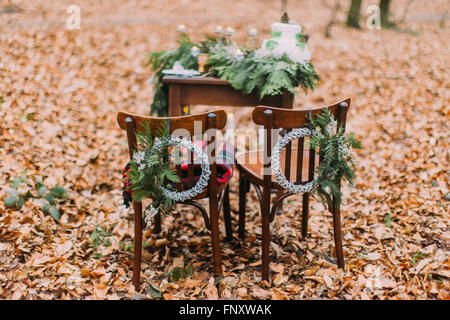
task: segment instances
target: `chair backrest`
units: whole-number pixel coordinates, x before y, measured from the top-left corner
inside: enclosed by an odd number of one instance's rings
[[[215,155],[217,130],[221,130],[226,126],[227,118],[225,111],[221,110],[215,110],[215,111],[193,115],[170,117],[155,117],[141,116],[123,112],[118,112],[117,119],[120,128],[127,132],[130,160],[132,157],[133,153],[137,148],[137,140],[136,131],[145,131],[145,125],[149,124],[152,135],[156,138],[162,126],[166,124],[170,134],[193,141],[195,136],[207,134],[206,140],[207,146],[211,172],[210,178],[211,182],[216,175],[216,162]],[[188,188],[194,186],[194,155],[191,150],[187,150],[188,162]],[[181,179],[181,164],[177,164],[176,168]],[[178,191],[182,190],[182,182],[176,184]],[[213,183],[217,183],[215,177]]]
[[[273,144],[272,129],[281,129],[280,134],[284,135],[296,128],[308,127],[308,117],[313,117],[322,112],[326,107],[330,110],[337,122],[337,127],[342,126],[345,131],[347,113],[350,105],[350,100],[349,98],[331,105],[307,110],[291,110],[268,107],[258,107],[254,109],[252,116],[254,122],[259,125],[263,125],[265,134],[264,153],[264,176],[271,177],[271,164],[270,160],[272,153]],[[295,184],[302,184],[314,180],[314,170],[316,163],[315,149],[309,149],[308,166],[308,181],[302,181],[303,159],[305,141],[305,137],[299,137],[297,144],[297,155]],[[289,142],[286,146],[284,165],[285,170],[284,175],[289,182],[291,176],[292,142]]]

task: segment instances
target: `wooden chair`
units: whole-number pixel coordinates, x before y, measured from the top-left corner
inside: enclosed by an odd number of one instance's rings
[[[236,166],[239,171],[239,236],[243,240],[245,236],[246,193],[249,189],[250,183],[254,186],[259,199],[262,217],[262,280],[269,280],[269,258],[270,236],[270,224],[274,219],[277,209],[284,199],[295,194],[282,189],[272,175],[270,159],[272,152],[273,144],[272,129],[285,129],[280,132],[287,133],[293,129],[307,126],[307,115],[313,116],[321,112],[325,107],[308,110],[290,110],[268,107],[259,107],[254,109],[252,116],[254,122],[259,125],[263,125],[265,130],[265,146],[264,155],[262,151],[248,152],[236,156]],[[314,149],[304,149],[304,138],[298,138],[298,146],[296,151],[292,147],[292,142],[288,144],[281,154],[280,161],[282,170],[288,181],[292,176],[295,180],[295,184],[305,184],[314,179],[314,168],[320,163]],[[334,237],[337,260],[339,268],[344,268],[340,214],[340,209],[333,198],[333,207],[329,209],[333,215]],[[338,125],[342,125],[345,131],[346,118],[351,99],[346,99],[328,107],[337,121]],[[302,196],[302,236],[306,237],[308,219],[310,194],[305,192]],[[271,189],[281,190],[276,195],[271,207]],[[262,193],[260,186],[264,187]]]
[[[208,139],[208,150],[212,150],[209,155],[210,159],[210,167],[211,173],[209,179],[208,186],[203,192],[192,199],[180,203],[186,204],[194,206],[200,210],[203,216],[206,226],[211,232],[211,237],[213,253],[214,271],[215,274],[221,274],[222,272],[219,238],[218,216],[222,203],[224,207],[224,217],[227,235],[227,239],[231,239],[231,225],[228,182],[218,186],[217,177],[215,150],[216,144],[215,133],[225,127],[227,119],[226,113],[222,110],[194,115],[163,118],[140,116],[122,112],[118,113],[117,118],[120,128],[126,130],[128,142],[130,159],[132,158],[132,151],[136,150],[137,144],[136,131],[142,131],[144,123],[149,123],[152,131],[153,136],[157,134],[159,128],[165,123],[167,124],[171,134],[178,129],[183,129],[188,131],[192,141],[194,136],[194,122],[201,123],[202,135],[206,132]],[[133,202],[135,229],[135,239],[133,273],[133,283],[138,291],[139,290],[141,262],[143,217],[142,202]],[[190,162],[188,165],[188,188],[194,186],[194,156],[191,151],[187,151]],[[194,200],[209,198],[209,217],[204,207]],[[161,217],[157,215],[155,218],[153,232],[159,233],[161,229]],[[179,175],[181,175],[181,165],[176,166]],[[176,187],[181,190],[181,183],[177,183]]]

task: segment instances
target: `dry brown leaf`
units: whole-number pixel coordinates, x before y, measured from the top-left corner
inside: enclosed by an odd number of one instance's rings
[[[284,266],[281,264],[271,264],[269,268],[275,272],[282,274],[284,273]]]
[[[102,299],[102,300],[107,298],[108,286],[102,283],[94,283],[94,295],[96,299]]]
[[[209,280],[207,287],[204,290],[205,296],[206,294],[207,299],[212,300],[218,300],[219,296],[217,286],[216,288],[214,281],[215,283],[214,277],[211,277]]]
[[[55,248],[55,256],[61,256],[71,249],[73,244],[72,241],[68,240],[63,243],[59,245]]]
[[[118,127],[115,117],[119,110],[147,116],[154,92],[148,78],[153,75],[146,63],[148,52],[169,48],[175,44],[176,32],[159,23],[182,17],[192,39],[201,39],[217,26],[217,19],[210,19],[197,28],[198,12],[207,18],[216,12],[241,12],[232,16],[235,30],[243,30],[250,24],[261,31],[260,41],[267,37],[274,14],[262,1],[238,2],[209,1],[207,6],[194,2],[178,11],[173,0],[132,5],[118,0],[86,5],[81,0],[83,33],[61,28],[61,14],[71,2],[62,0],[56,5],[42,0],[37,11],[24,0],[17,0],[13,3],[24,10],[11,14],[2,12],[0,22],[0,117],[5,125],[0,126],[0,299],[130,299],[134,293],[150,298],[143,290],[150,281],[162,291],[163,299],[204,299],[216,293],[209,281],[212,269],[210,239],[201,216],[194,207],[180,206],[162,219],[162,233],[156,234],[145,228],[141,293],[132,286],[133,243],[134,233],[133,209],[123,206],[121,172],[129,159],[125,132]],[[306,6],[294,0],[289,7],[310,32],[314,66],[323,80],[313,93],[295,95],[294,108],[307,109],[333,103],[347,97],[353,98],[345,127],[363,141],[364,148],[358,152],[355,188],[343,190],[342,222],[346,268],[342,273],[324,254],[335,260],[333,249],[333,228],[325,207],[313,198],[310,202],[308,236],[303,239],[301,229],[301,195],[286,199],[281,212],[271,225],[271,270],[275,273],[272,285],[261,281],[261,218],[258,198],[253,188],[247,193],[246,238],[245,242],[222,244],[222,264],[225,271],[219,296],[246,299],[310,299],[448,299],[450,235],[448,217],[450,194],[448,179],[448,121],[450,114],[448,99],[448,31],[431,19],[445,15],[448,5],[442,1],[415,1],[401,27],[419,32],[414,36],[395,30],[374,31],[363,27],[357,35],[342,23],[334,24],[330,39],[323,36],[324,22],[330,15],[319,0]],[[68,190],[68,199],[59,205],[61,216],[59,223],[41,209],[43,199],[28,199],[20,211],[5,208],[4,201],[13,179],[26,170],[29,182],[18,187],[19,193],[35,189],[37,176],[49,187],[59,185]],[[255,128],[248,108],[222,107],[233,113],[236,128]],[[175,283],[163,275],[173,267],[190,266],[195,270],[192,278]],[[239,207],[237,169],[230,185],[231,208]],[[111,233],[94,249],[91,236],[97,226]],[[232,40],[241,45],[247,41],[245,32],[236,32]],[[143,26],[141,17],[150,15],[159,12],[152,24]],[[191,106],[191,113],[209,111],[211,106]],[[391,4],[392,12],[402,11],[403,0]],[[251,139],[256,148],[259,139]],[[225,232],[221,219],[221,233]]]
[[[283,275],[279,273],[277,274],[276,274],[273,280],[273,284],[277,286],[278,286],[288,281],[289,277],[287,275]]]
[[[254,287],[252,290],[252,295],[256,298],[260,299],[264,299],[268,298],[268,297],[270,293],[269,291],[258,287]]]

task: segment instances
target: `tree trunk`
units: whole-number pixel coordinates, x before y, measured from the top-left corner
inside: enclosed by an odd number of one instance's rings
[[[330,19],[325,29],[325,37],[327,38],[331,38],[330,30],[332,25],[335,23],[335,19],[338,12],[340,10],[341,4],[340,0],[336,0],[335,3],[335,4],[331,9]]]
[[[282,13],[286,12],[287,10],[287,0],[282,0],[281,3],[281,9]]]
[[[347,26],[355,28],[360,28],[359,22],[360,18],[360,14],[361,4],[362,0],[352,0],[351,3],[350,8],[348,12],[346,23]]]
[[[390,6],[391,0],[380,0],[380,5],[379,3],[380,11],[380,16],[381,24],[382,28],[388,28],[392,26],[389,20],[390,10]]]

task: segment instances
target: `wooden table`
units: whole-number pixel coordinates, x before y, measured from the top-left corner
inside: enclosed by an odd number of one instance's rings
[[[230,83],[217,78],[201,76],[193,77],[165,76],[162,81],[167,84],[169,88],[168,105],[168,116],[175,116],[182,115],[182,106],[187,105],[231,106],[239,107],[250,106],[256,106],[260,105],[293,109],[293,95],[287,92],[282,95],[274,96],[268,96],[261,100],[258,98],[257,94],[253,94],[245,95],[231,87]]]
[[[293,109],[293,95],[289,92],[276,96],[266,96],[264,99],[260,100],[256,93],[245,95],[241,92],[232,88],[229,82],[212,77],[199,76],[193,77],[165,76],[162,81],[169,85],[168,106],[168,116],[178,116],[183,114],[182,111],[183,106],[188,105],[228,106],[241,107],[247,107],[259,105]],[[283,206],[281,202],[277,211],[282,211]]]

